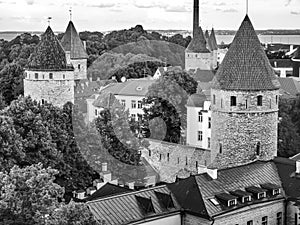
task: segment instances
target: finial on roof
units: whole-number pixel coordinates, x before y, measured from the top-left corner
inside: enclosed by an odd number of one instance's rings
[[[48,26],[50,26],[50,24],[52,17],[49,17],[47,18],[48,22]]]
[[[70,21],[72,21],[72,8],[71,6],[69,10],[70,16]]]

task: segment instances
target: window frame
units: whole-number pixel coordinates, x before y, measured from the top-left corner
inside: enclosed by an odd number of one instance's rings
[[[199,142],[200,140],[202,143],[203,139],[203,131],[198,131],[197,135],[198,133],[197,137],[199,138],[197,138]]]
[[[230,106],[233,107],[237,106],[237,97],[235,96],[230,96]]]
[[[263,96],[262,95],[258,95],[257,98],[257,106],[263,106]]]
[[[132,109],[136,109],[137,106],[136,101],[137,100],[131,100],[131,107]]]

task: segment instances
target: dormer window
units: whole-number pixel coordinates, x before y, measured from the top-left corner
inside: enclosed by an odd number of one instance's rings
[[[236,191],[231,191],[230,194],[231,194],[238,197],[238,200],[242,203],[244,203],[251,202],[252,198],[252,194],[248,192],[241,190],[234,190]]]
[[[263,98],[260,94],[258,97],[257,95],[257,106],[262,106],[262,102]]]
[[[266,197],[266,192],[261,192],[263,193],[258,193],[258,199],[261,199]]]
[[[242,198],[242,202],[244,203],[252,201],[251,200],[251,196],[246,196]]]
[[[221,194],[217,194],[215,197],[225,205],[228,207],[236,206],[237,204],[237,200],[239,198],[235,196],[227,193],[219,193]]]
[[[230,106],[236,106],[237,104],[237,100],[236,96],[231,96],[230,99]]]
[[[262,184],[261,187],[269,191],[268,192],[268,193],[273,196],[277,195],[281,193],[280,187],[271,183],[266,183],[268,184]]]
[[[266,191],[268,190],[259,187],[253,186],[245,188],[247,192],[249,192],[253,194],[254,194],[254,195],[257,199],[261,199],[266,197]]]
[[[228,201],[228,205],[229,207],[237,205],[237,200],[235,199],[236,200],[232,200]]]
[[[277,189],[273,190],[273,195],[277,195],[280,194],[280,189]]]

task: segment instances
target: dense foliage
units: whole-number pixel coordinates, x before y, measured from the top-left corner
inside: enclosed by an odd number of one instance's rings
[[[289,99],[281,98],[279,104],[279,116],[280,120],[278,134],[278,155],[284,157],[289,157],[294,155],[300,152],[300,97],[299,95],[296,99]]]
[[[144,100],[144,104],[150,106],[144,108],[143,129],[146,137],[156,138],[161,137],[165,133],[164,141],[179,143],[181,135],[181,129],[186,127],[186,108],[185,106],[190,95],[196,93],[198,84],[189,74],[181,70],[175,70],[173,71],[168,71],[162,76],[152,85],[149,88],[146,99]],[[151,120],[159,117],[165,123],[162,123],[156,119],[151,124]]]

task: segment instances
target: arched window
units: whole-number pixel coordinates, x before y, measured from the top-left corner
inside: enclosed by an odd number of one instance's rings
[[[237,100],[236,96],[231,96],[230,99],[230,105],[232,106],[236,106],[237,104]]]
[[[257,95],[257,106],[262,106],[262,102],[263,98],[260,94],[258,97]]]
[[[257,142],[256,147],[256,155],[259,156],[260,154],[260,142]]]

